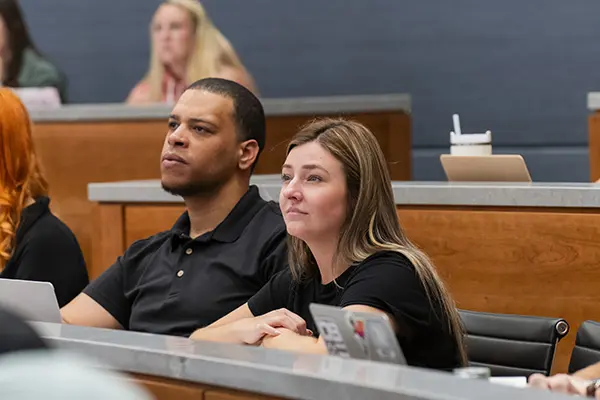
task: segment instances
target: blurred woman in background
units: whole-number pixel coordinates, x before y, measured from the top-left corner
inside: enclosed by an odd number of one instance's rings
[[[150,27],[151,41],[151,56],[149,69],[145,77],[132,90],[127,100],[129,104],[138,104],[162,102],[174,103],[189,84],[203,78],[210,77],[224,78],[237,82],[256,92],[253,80],[242,64],[231,44],[213,24],[200,3],[196,0],[168,0],[161,4],[155,13]]]
[[[16,0],[0,0],[0,85],[17,88],[40,87],[55,87],[64,103],[66,99],[66,81],[59,70],[39,53],[32,41],[23,18],[21,10]]]
[[[88,277],[85,262],[77,240],[71,230],[49,211],[48,185],[42,173],[34,148],[31,131],[31,124],[27,111],[17,96],[10,89],[0,88],[0,278],[45,281],[53,283],[60,307],[66,304],[81,292],[88,282]]]

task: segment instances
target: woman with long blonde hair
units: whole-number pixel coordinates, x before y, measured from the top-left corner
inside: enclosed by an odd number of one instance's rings
[[[165,0],[155,12],[150,28],[151,44],[151,55],[149,69],[142,81],[132,90],[127,100],[130,104],[156,103],[161,102],[174,103],[189,84],[203,78],[214,77],[227,79],[238,82],[252,91],[256,91],[253,80],[243,65],[231,44],[212,22],[198,0]]]
[[[60,306],[66,304],[78,294],[88,283],[88,276],[81,250],[74,235],[49,209],[48,184],[42,173],[34,147],[29,116],[22,102],[10,89],[0,87],[0,278],[47,281],[53,284]]]
[[[293,351],[324,353],[326,349],[321,339],[317,339],[310,334],[317,331],[309,310],[309,303],[327,304],[350,310],[386,314],[390,319],[409,365],[447,370],[466,364],[462,325],[455,305],[429,258],[408,240],[399,223],[389,174],[384,156],[374,135],[361,124],[341,119],[323,119],[311,123],[302,128],[289,145],[282,171],[283,186],[280,195],[280,204],[289,237],[289,269],[275,276],[247,303],[208,327],[197,331],[192,335],[192,339],[254,344]]]

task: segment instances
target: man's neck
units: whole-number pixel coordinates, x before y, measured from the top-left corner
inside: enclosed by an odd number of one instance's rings
[[[196,238],[207,232],[214,230],[228,215],[248,190],[248,183],[232,180],[214,192],[184,198],[190,221],[190,230],[189,234],[191,238]]]

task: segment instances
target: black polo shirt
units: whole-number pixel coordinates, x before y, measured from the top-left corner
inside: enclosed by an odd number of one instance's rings
[[[53,284],[59,305],[64,306],[80,293],[88,283],[88,276],[85,262],[79,245],[72,231],[49,210],[50,199],[44,196],[36,199],[35,203],[25,208],[22,212],[16,234],[14,250],[4,269],[0,273],[0,278],[39,281],[45,281]]]
[[[221,224],[212,231],[194,239],[189,238],[190,222],[187,212],[182,215],[171,229],[132,244],[112,266],[86,288],[84,292],[106,309],[125,329],[154,333],[187,336],[197,329],[209,325],[246,302],[277,272],[287,267],[286,234],[284,222],[277,203],[263,201],[256,187],[252,186]]]
[[[317,333],[317,328],[309,310],[309,303],[317,303],[345,307],[352,305],[367,305],[381,310],[392,316],[398,327],[397,338],[409,365],[421,367],[448,370],[461,366],[459,346],[448,328],[448,316],[444,314],[439,306],[430,301],[412,263],[404,255],[391,251],[382,251],[372,255],[360,263],[351,266],[333,282],[323,285],[319,275],[300,283],[293,280],[289,270],[278,274],[254,296],[249,301],[248,305],[253,315],[257,316],[279,308],[286,308],[305,319],[308,328]]]

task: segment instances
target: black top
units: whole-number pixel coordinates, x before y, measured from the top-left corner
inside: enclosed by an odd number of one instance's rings
[[[171,229],[132,244],[112,266],[83,291],[106,309],[125,329],[154,333],[187,336],[197,329],[208,325],[247,302],[273,275],[287,266],[285,226],[278,205],[261,199],[256,187],[252,186],[224,220],[214,230],[194,239],[189,238],[190,222],[187,212],[182,215]]]
[[[88,276],[84,259],[78,243],[72,231],[54,215],[49,210],[50,199],[46,197],[40,197],[34,203],[23,210],[17,231],[14,252],[4,269],[0,274],[0,278],[6,278],[39,281],[47,281],[53,284],[60,307],[65,305],[81,292],[88,283]]]
[[[286,308],[300,316],[306,320],[308,328],[317,334],[317,329],[309,310],[309,303],[317,303],[342,307],[353,305],[362,305],[374,307],[391,315],[398,327],[397,338],[409,365],[440,369],[450,369],[460,366],[460,358],[457,344],[447,327],[447,320],[440,311],[438,306],[433,307],[413,266],[409,260],[398,252],[384,251],[370,256],[362,262],[349,267],[336,281],[341,288],[337,287],[335,281],[322,286],[319,275],[302,283],[294,281],[289,270],[277,274],[264,288],[249,300],[248,305],[253,315],[257,316],[279,308]]]

